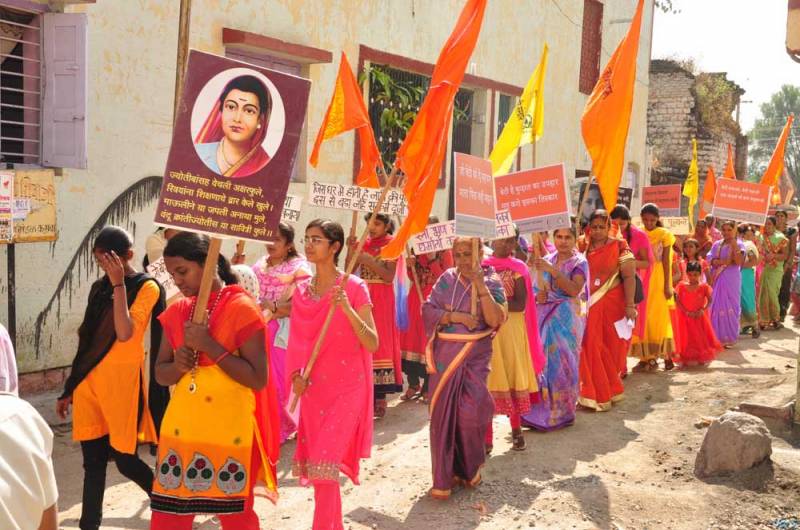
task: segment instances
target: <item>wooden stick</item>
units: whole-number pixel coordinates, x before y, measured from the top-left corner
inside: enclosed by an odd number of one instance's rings
[[[473,282],[471,289],[471,315],[475,318],[477,318],[477,305],[478,299],[477,292],[477,288]],[[479,242],[479,238],[472,238],[472,259],[473,267],[478,266]]]
[[[237,258],[244,258],[245,254],[244,252],[245,250],[245,240],[238,240],[236,246],[235,254]]]
[[[208,304],[210,296],[212,283],[216,275],[222,240],[219,238],[211,238],[209,246],[208,253],[204,266],[200,288],[198,293],[194,313],[192,317],[192,322],[196,324],[203,324],[205,319],[205,314]]]
[[[352,218],[350,232],[350,237],[355,237],[357,229],[358,217],[360,212],[356,211],[352,211]]]
[[[532,234],[533,245],[533,253],[536,260],[542,257],[540,247],[541,238],[540,233],[536,232]],[[544,279],[544,272],[537,266],[537,284],[541,290],[546,290]]]
[[[417,272],[415,266],[410,267],[412,274],[412,280],[414,284],[421,304],[424,303],[423,293],[421,287]],[[406,255],[410,256],[411,252],[407,244],[406,247]],[[417,259],[415,256],[415,260]]]
[[[306,383],[309,381],[311,372],[321,349],[322,343],[329,328],[336,308],[335,304],[331,303],[327,316],[305,368],[303,372],[302,377]],[[346,271],[341,283],[342,286],[346,285],[348,279],[355,267],[358,257],[362,251],[369,232],[369,221],[360,238],[356,249],[346,267]],[[379,213],[385,201],[389,191],[392,186],[398,170],[396,166],[392,170],[390,176],[385,185],[373,211],[370,216],[370,221]],[[295,393],[290,408],[290,412],[294,412],[300,397]]]
[[[177,119],[179,105],[184,82],[188,53],[192,0],[180,0],[179,29],[177,47],[176,74],[176,79],[174,97],[174,107],[173,122]]]

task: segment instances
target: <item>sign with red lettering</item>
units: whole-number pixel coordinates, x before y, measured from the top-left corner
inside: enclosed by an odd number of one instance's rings
[[[500,176],[495,178],[497,205],[498,210],[508,209],[520,232],[542,232],[571,226],[569,196],[564,164],[532,169]]]
[[[642,188],[642,205],[652,203],[658,206],[661,216],[668,217],[680,217],[682,189],[681,184],[671,185],[647,186]]]

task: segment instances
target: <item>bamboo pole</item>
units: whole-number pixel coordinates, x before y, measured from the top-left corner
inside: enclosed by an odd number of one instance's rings
[[[177,47],[176,80],[174,93],[173,122],[177,119],[178,111],[185,77],[188,54],[191,17],[192,0],[180,0],[179,29]]]
[[[205,313],[208,305],[212,284],[216,274],[222,241],[220,238],[211,238],[209,245],[208,254],[204,265],[203,274],[199,291],[197,297],[194,313],[192,317],[192,322],[196,324],[203,324],[205,320]]]
[[[322,343],[329,328],[336,308],[335,304],[331,303],[327,316],[302,375],[302,377],[306,383],[310,380],[310,376],[321,349]],[[356,249],[346,267],[345,274],[340,285],[345,285],[349,277],[353,271],[358,257],[362,251],[369,231],[369,221],[360,238]],[[392,170],[373,211],[370,216],[370,221],[379,213],[385,201],[389,191],[392,186],[398,170],[396,165]],[[300,397],[295,393],[290,408],[290,412],[294,412]]]
[[[350,234],[349,232],[350,237],[355,237],[357,229],[358,217],[360,212],[356,211],[352,211],[352,219],[351,223]]]
[[[532,249],[535,259],[541,258],[541,251],[540,246],[541,238],[540,233],[536,232],[532,234]],[[537,284],[540,289],[545,290],[546,288],[544,280],[544,272],[538,267],[536,268],[537,274]]]

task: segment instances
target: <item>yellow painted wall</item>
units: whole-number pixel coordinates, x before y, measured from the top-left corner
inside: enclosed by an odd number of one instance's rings
[[[179,2],[175,0],[100,0],[95,4],[66,8],[89,14],[89,54],[88,171],[65,170],[58,180],[60,237],[53,246],[45,244],[17,245],[17,316],[20,369],[24,372],[68,365],[75,351],[77,327],[82,317],[89,283],[98,273],[86,270],[86,256],[75,256],[90,227],[107,207],[129,187],[146,176],[162,174],[170,142]],[[308,71],[312,86],[307,123],[307,145],[301,152],[309,152],[328,102],[342,49],[357,65],[359,44],[433,64],[456,19],[464,0],[193,0],[190,47],[223,55],[222,27],[238,29],[332,51],[335,63],[309,66]],[[545,90],[545,134],[537,146],[537,166],[564,162],[571,177],[576,169],[591,169],[580,135],[580,119],[586,96],[578,92],[581,27],[584,0],[490,0],[481,36],[472,61],[475,75],[522,87],[537,64],[544,41],[549,42],[551,52]],[[636,96],[626,158],[646,171],[645,149],[647,82],[653,2],[648,0],[642,35]],[[346,182],[352,181],[353,141],[351,133],[325,143],[319,169],[306,168],[307,183],[292,183],[290,193],[306,196],[311,180]],[[602,67],[627,29],[637,0],[606,0],[604,14]],[[118,222],[134,228],[140,257],[145,237],[152,231],[153,203],[133,206]],[[313,217],[327,216],[349,224],[350,212],[304,208],[298,231]],[[434,213],[446,218],[448,193],[443,189],[435,202]],[[42,321],[38,352],[34,347],[37,317],[49,306],[50,312]],[[6,318],[5,290],[0,288],[0,320]],[[263,252],[255,245],[247,245],[251,262]],[[531,165],[530,147],[522,151],[523,168]],[[489,118],[489,97],[482,98],[486,105],[475,110]],[[496,127],[488,124],[484,139],[487,156],[489,135]],[[0,258],[0,275],[5,275],[5,259]],[[62,297],[50,302],[56,292]]]

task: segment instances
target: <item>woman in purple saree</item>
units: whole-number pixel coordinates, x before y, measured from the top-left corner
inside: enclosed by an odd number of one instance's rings
[[[481,481],[480,469],[485,461],[485,434],[494,412],[494,405],[487,386],[493,334],[506,318],[506,302],[502,284],[492,268],[479,266],[482,256],[479,244],[476,259],[473,263],[473,247],[471,239],[459,238],[454,241],[453,254],[456,267],[443,272],[423,308],[423,318],[429,342],[426,353],[426,362],[430,380],[430,440],[433,474],[432,496],[437,499],[448,499],[453,485],[459,484],[475,488]],[[470,314],[474,285],[478,297],[477,316]]]
[[[738,340],[741,309],[741,266],[744,262],[745,246],[737,237],[736,224],[732,221],[725,221],[722,226],[723,239],[715,242],[708,255],[712,267],[710,284],[713,288],[713,297],[709,308],[712,326],[719,340],[728,349]]]

